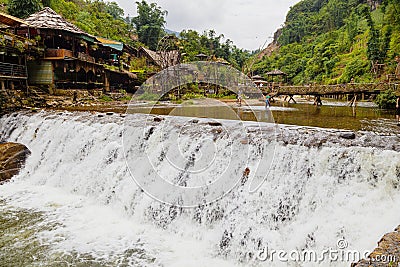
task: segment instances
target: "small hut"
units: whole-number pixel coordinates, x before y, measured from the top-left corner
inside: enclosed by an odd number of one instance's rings
[[[259,75],[255,75],[250,78],[253,80],[263,80],[263,77]]]
[[[271,71],[265,74],[269,77],[271,77],[271,79],[268,79],[269,81],[274,82],[286,82],[287,74],[284,72],[280,70],[274,69],[276,70]],[[277,80],[275,79],[277,76]]]
[[[201,53],[197,55],[196,54],[196,59],[197,57],[200,61],[204,61],[207,60],[208,56],[202,53]]]

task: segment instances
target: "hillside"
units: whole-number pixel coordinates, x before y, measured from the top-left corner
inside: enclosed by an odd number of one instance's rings
[[[294,84],[322,83],[327,84],[347,83],[351,81],[362,82],[385,81],[395,73],[400,53],[400,0],[377,1],[369,0],[303,0],[291,8],[287,15],[285,24],[276,36],[275,43],[278,45],[271,54],[270,50],[257,60],[253,67],[253,73],[262,74],[274,69],[280,69],[288,74],[289,81]]]

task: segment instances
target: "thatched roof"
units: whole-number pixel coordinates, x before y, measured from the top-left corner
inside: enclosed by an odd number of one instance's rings
[[[258,84],[264,84],[269,83],[267,81],[263,80],[254,80],[253,83]]]
[[[198,58],[206,58],[209,56],[202,53],[199,54],[195,56]]]
[[[214,62],[219,63],[225,65],[230,65],[230,63],[226,60],[222,58],[216,58],[214,61]]]
[[[266,75],[277,76],[286,76],[287,74],[280,70],[273,70],[273,71],[266,73]]]
[[[255,80],[259,80],[263,79],[263,77],[259,75],[254,75],[256,76],[252,76],[251,79]]]
[[[73,24],[66,20],[60,15],[50,8],[46,7],[40,11],[29,16],[29,17],[24,20],[29,23],[31,27],[39,28],[40,29],[44,29],[61,30],[78,34],[90,35],[83,31]]]

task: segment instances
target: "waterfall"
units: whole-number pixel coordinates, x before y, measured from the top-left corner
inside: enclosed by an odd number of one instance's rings
[[[36,113],[14,113],[0,118],[0,130],[2,141],[18,142],[27,146],[32,153],[21,172],[10,182],[0,187],[0,195],[7,205],[46,212],[47,222],[59,223],[59,227],[41,233],[42,242],[54,243],[54,250],[66,252],[89,253],[100,259],[123,254],[131,264],[169,266],[196,266],[233,265],[272,266],[318,266],[318,264],[300,261],[275,258],[261,259],[261,252],[270,251],[323,251],[327,249],[337,250],[338,241],[346,242],[345,251],[372,251],[383,234],[393,230],[400,222],[400,155],[397,151],[375,147],[350,146],[335,142],[314,146],[304,144],[305,133],[299,130],[297,136],[288,143],[278,138],[266,180],[256,192],[248,192],[251,181],[244,172],[246,167],[252,175],[257,167],[252,157],[259,149],[259,139],[272,137],[264,132],[247,130],[249,152],[234,158],[234,163],[227,171],[229,176],[238,182],[235,187],[219,200],[192,208],[186,208],[161,203],[145,193],[131,174],[144,181],[153,179],[157,172],[168,170],[166,180],[192,186],[202,182],[207,183],[220,174],[215,170],[227,167],[224,159],[233,153],[232,140],[243,140],[242,131],[234,131],[239,122],[225,121],[227,132],[219,132],[216,127],[199,124],[182,125],[179,117],[165,117],[168,127],[160,127],[160,122],[149,123],[143,135],[143,122],[154,117],[137,114],[130,117],[133,122],[127,129],[124,118],[117,115],[101,117],[90,113],[40,112]],[[204,162],[194,163],[169,170],[168,154],[172,160],[179,149],[188,152],[186,160],[196,151],[196,157],[214,148],[217,156],[211,160],[218,167],[207,172],[181,172],[193,168],[202,169]],[[141,159],[146,149],[155,152],[149,156],[154,167],[151,172],[135,161],[127,165],[125,151],[132,158]],[[322,266],[349,266],[351,261],[324,259]],[[125,146],[122,136],[128,132],[136,141],[130,149]],[[327,130],[314,130],[319,133],[316,139],[322,139],[331,134]],[[184,147],[173,149],[178,135]],[[277,131],[284,137],[288,131],[283,125]],[[133,247],[135,252],[127,253],[127,247]],[[207,136],[205,141],[197,136]]]

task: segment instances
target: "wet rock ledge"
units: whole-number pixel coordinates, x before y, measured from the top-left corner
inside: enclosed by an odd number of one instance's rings
[[[0,143],[0,184],[12,178],[14,175],[18,174],[20,170],[24,165],[27,158],[31,153],[29,149],[25,146],[21,144],[15,143]]]
[[[369,255],[369,259],[364,259],[357,263],[353,263],[350,267],[384,267],[391,266],[395,267],[399,266],[400,262],[400,226],[395,229],[394,232],[386,234],[378,243],[378,247]]]

